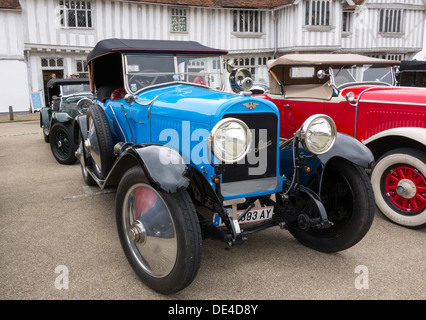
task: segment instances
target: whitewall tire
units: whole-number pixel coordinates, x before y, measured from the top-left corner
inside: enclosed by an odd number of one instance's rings
[[[380,211],[390,220],[400,225],[413,228],[420,228],[426,226],[426,153],[420,150],[409,148],[400,148],[388,152],[381,157],[377,162],[373,170],[371,177],[371,181],[375,194],[375,198],[376,204]]]

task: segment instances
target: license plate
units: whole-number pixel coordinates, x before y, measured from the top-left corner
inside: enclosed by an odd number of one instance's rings
[[[274,213],[273,210],[273,206],[269,206],[271,207],[264,207],[250,210],[239,222],[239,224],[258,222],[266,220],[271,219]],[[213,222],[214,226],[218,227],[222,227],[226,225],[224,223],[223,221],[218,213],[216,213],[213,218]],[[238,218],[239,217],[240,217],[243,212],[244,214],[245,210],[240,210],[242,211],[237,211]]]

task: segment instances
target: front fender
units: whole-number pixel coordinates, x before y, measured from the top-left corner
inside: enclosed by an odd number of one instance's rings
[[[68,113],[62,112],[55,112],[52,114],[52,118],[51,121],[54,122],[59,122],[63,123],[71,121],[75,119],[71,117]]]
[[[108,186],[117,185],[126,171],[136,165],[140,165],[152,187],[162,190],[169,193],[175,193],[189,186],[192,173],[191,168],[185,164],[183,159],[176,150],[166,146],[150,144],[133,146],[126,149],[122,152],[105,180],[104,187]]]
[[[384,138],[389,137],[401,137],[413,140],[418,142],[422,144],[426,147],[426,128],[416,127],[398,127],[400,128],[395,128],[382,131],[370,137],[362,142],[366,145],[368,145]]]
[[[299,168],[299,181],[301,185],[306,186],[311,185],[313,181],[319,181],[328,162],[332,159],[338,157],[345,159],[364,168],[371,168],[374,164],[374,157],[370,149],[360,142],[349,135],[338,133],[335,143],[331,150],[325,154],[314,157],[306,160],[304,166],[309,168],[309,171],[301,170]],[[280,153],[280,174],[286,176],[290,182],[294,173],[293,151],[291,145],[279,151]],[[299,145],[299,151],[309,154],[306,150],[305,151],[300,143]]]
[[[50,129],[50,122],[52,114],[51,108],[47,107],[44,107],[40,109],[41,117],[40,126],[44,128],[45,133],[48,134],[48,133]]]
[[[77,116],[74,122],[74,140],[76,145],[80,144],[80,140],[85,141],[87,137],[87,116],[85,115],[81,115]]]
[[[370,149],[360,142],[354,138],[348,135],[342,133],[338,133],[337,138],[334,145],[330,151],[322,155],[319,155],[318,158],[325,164],[331,159],[335,157],[340,157],[345,159],[364,168],[371,168],[374,164],[374,157]]]

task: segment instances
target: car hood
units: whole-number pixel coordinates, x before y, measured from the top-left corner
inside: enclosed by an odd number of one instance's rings
[[[384,103],[419,105],[426,107],[426,103],[425,99],[426,95],[426,88],[404,87],[372,87],[364,92],[360,97],[360,102],[379,103]]]
[[[211,123],[220,120],[224,114],[229,112],[236,113],[243,113],[254,109],[258,106],[258,111],[261,107],[263,112],[270,112],[277,113],[276,106],[266,100],[252,97],[217,91],[201,87],[182,84],[176,84],[178,85],[166,86],[148,90],[138,95],[137,102],[143,104],[150,104],[149,113],[149,117],[154,116],[169,117],[204,123]],[[250,106],[255,107],[249,110]]]

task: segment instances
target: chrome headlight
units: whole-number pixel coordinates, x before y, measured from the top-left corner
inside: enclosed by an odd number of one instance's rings
[[[327,152],[332,148],[334,144],[336,139],[337,131],[336,126],[334,122],[329,116],[321,114],[311,116],[305,120],[299,131],[300,136],[303,146],[310,152],[314,154],[319,155],[323,154]]]
[[[250,150],[251,142],[252,138],[251,133],[247,125],[241,120],[234,118],[227,118],[218,122],[213,128],[208,139],[208,144],[215,157],[222,162],[227,163],[235,163],[244,158]]]

